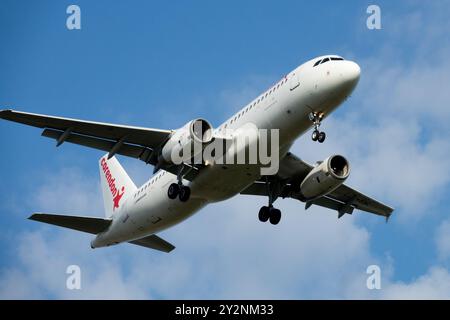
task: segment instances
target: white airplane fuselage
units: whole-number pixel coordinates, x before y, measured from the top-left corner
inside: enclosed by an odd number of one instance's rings
[[[360,68],[355,62],[343,60],[334,60],[315,66],[316,62],[325,57],[318,57],[299,66],[214,130],[218,134],[225,129],[238,129],[250,123],[261,129],[279,129],[279,154],[280,160],[287,153],[295,140],[313,125],[308,115],[312,112],[322,113],[326,117],[342,103],[351,93],[359,80]],[[262,176],[258,166],[212,164],[205,167],[192,182],[184,180],[183,183],[191,188],[191,194],[189,201],[185,202],[169,199],[167,192],[169,185],[177,181],[177,176],[162,169],[135,192],[127,197],[120,209],[113,216],[113,222],[105,232],[98,234],[91,244],[92,248],[101,247],[126,242],[160,232],[184,220],[209,203],[221,201],[233,197]]]

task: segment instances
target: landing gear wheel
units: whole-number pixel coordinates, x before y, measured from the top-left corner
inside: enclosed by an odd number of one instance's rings
[[[281,218],[281,211],[279,209],[271,208],[270,213],[270,222],[272,225],[276,225],[280,222]]]
[[[169,186],[168,191],[168,197],[171,199],[175,199],[178,195],[180,192],[180,186],[178,184],[174,183],[173,183]]]
[[[312,133],[312,136],[311,137],[313,141],[317,141],[319,138],[320,134],[318,130],[314,130]]]
[[[191,192],[190,188],[186,186],[182,186],[180,189],[179,195],[179,199],[181,202],[185,202],[188,201],[190,196]]]
[[[323,143],[325,140],[326,136],[325,132],[320,132],[318,135],[318,139],[316,140],[320,143]]]
[[[270,211],[269,207],[265,206],[263,206],[259,211],[258,217],[261,222],[267,222],[269,220],[270,216]]]

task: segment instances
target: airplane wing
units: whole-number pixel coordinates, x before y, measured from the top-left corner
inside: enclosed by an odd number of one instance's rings
[[[370,197],[343,184],[331,193],[327,195],[306,203],[306,210],[313,204],[338,211],[340,217],[346,213],[351,215],[354,209],[358,209],[367,212],[386,217],[388,220],[394,209]],[[305,162],[291,153],[288,153],[281,161],[277,178],[284,181],[287,181],[287,185],[300,183],[313,168],[313,166]],[[240,193],[244,194],[268,196],[266,184],[263,180],[258,180]],[[280,197],[290,197],[301,201],[299,194],[291,191],[284,192],[281,190]]]
[[[152,158],[152,151],[163,144],[168,138],[172,131],[114,124],[50,116],[10,110],[2,110],[0,113],[0,118],[44,129],[41,136],[55,139],[58,146],[64,142],[69,142],[109,152],[112,157],[115,153],[139,159],[151,164],[155,164],[155,159]]]

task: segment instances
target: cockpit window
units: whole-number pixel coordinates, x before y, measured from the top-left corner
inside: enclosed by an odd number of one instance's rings
[[[326,58],[316,61],[314,65],[312,66],[314,67],[318,66],[320,64],[327,63],[325,62],[332,61],[341,61],[345,59],[341,57],[326,57]]]

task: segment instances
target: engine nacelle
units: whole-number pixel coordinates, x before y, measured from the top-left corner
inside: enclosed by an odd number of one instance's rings
[[[310,172],[300,184],[300,192],[304,199],[305,200],[311,200],[328,194],[340,186],[346,179],[349,175],[350,171],[350,167],[348,161],[342,156],[338,155],[334,155],[329,157],[310,171]]]
[[[174,133],[162,148],[159,161],[167,163],[177,164],[188,161],[203,151],[203,148],[213,140],[213,129],[210,123],[203,119],[196,119],[189,122],[181,128],[175,131]]]

